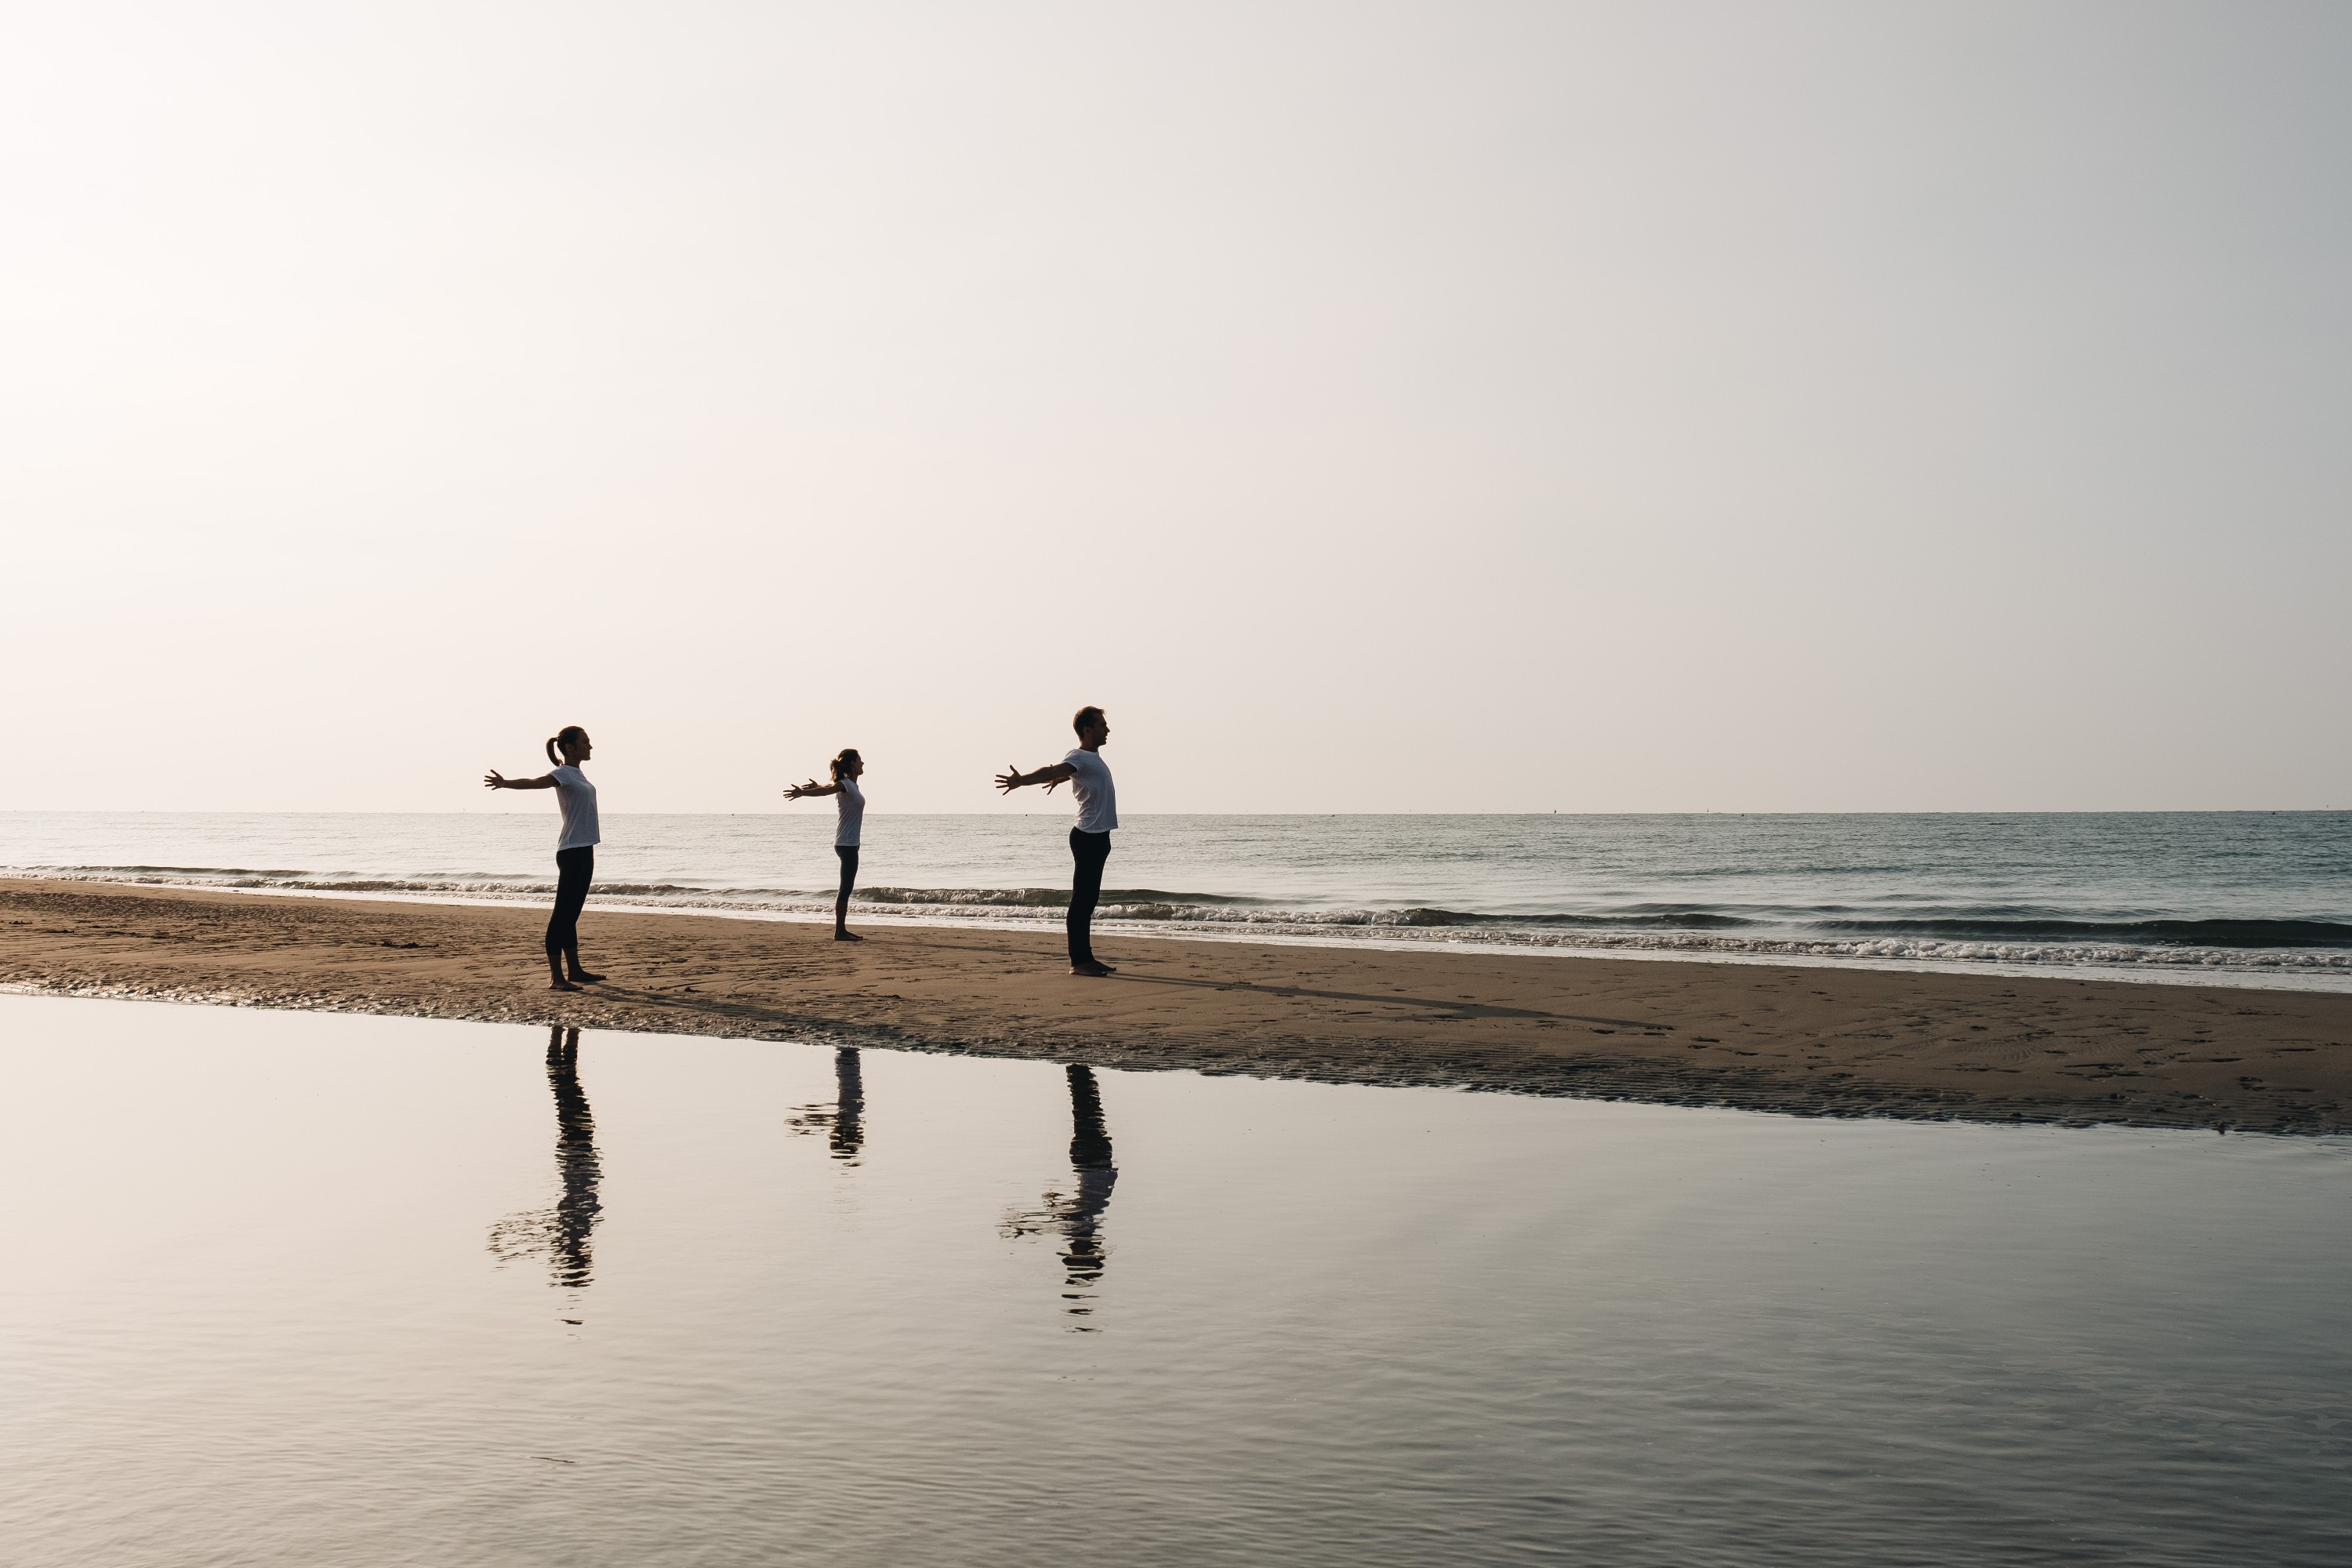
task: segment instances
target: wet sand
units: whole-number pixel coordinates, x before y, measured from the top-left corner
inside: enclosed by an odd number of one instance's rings
[[[1730,1106],[1787,1113],[2177,1126],[2316,1133],[2352,1128],[2352,995],[2098,981],[1426,951],[1407,952],[1108,937],[1096,946],[1120,974],[1094,982],[1067,975],[1059,932],[866,925],[865,943],[835,943],[824,925],[590,909],[582,924],[584,956],[609,980],[579,995],[548,992],[540,946],[545,910],[265,896],[0,879],[0,985],[52,992],[726,1037],[829,1041],[1087,1063]]]

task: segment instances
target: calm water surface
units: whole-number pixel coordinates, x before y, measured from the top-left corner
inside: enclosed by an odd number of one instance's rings
[[[32,1564],[1435,1564],[2340,1563],[2352,1550],[2352,1144],[2176,1133],[1804,1121],[1741,1113],[1218,1079],[790,1046],[0,995],[0,1560]]]

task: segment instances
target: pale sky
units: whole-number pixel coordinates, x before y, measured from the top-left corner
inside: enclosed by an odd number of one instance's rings
[[[8,568],[0,808],[542,809],[478,790],[485,768],[541,772],[538,741],[568,721],[591,728],[605,810],[761,810],[844,743],[866,750],[874,810],[998,810],[989,774],[1059,757],[1078,703],[1108,708],[1123,808],[1142,811],[2072,809],[2352,805],[2345,689],[2352,666],[2352,8],[2339,4],[84,4],[11,6],[0,29],[0,516]]]

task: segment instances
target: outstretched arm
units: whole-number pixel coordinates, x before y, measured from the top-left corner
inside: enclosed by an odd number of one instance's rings
[[[782,792],[786,799],[794,800],[805,797],[819,797],[841,794],[842,787],[838,783],[820,785],[812,779],[804,784],[788,787]]]
[[[996,786],[1003,792],[1008,794],[1016,789],[1035,784],[1044,784],[1050,795],[1053,788],[1074,776],[1075,770],[1066,763],[1055,763],[1025,774],[1013,766],[1009,766],[1009,772],[996,776]]]
[[[554,787],[555,781],[549,774],[525,779],[508,779],[493,769],[483,780],[485,786],[493,790],[507,789],[542,789]]]

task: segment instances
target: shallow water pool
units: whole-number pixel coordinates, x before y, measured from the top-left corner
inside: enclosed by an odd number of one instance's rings
[[[1156,1074],[827,1047],[0,995],[0,1560],[12,1564],[1448,1564],[2332,1563],[2352,1554],[2352,1142],[2183,1133],[1811,1121],[1734,1112]]]

